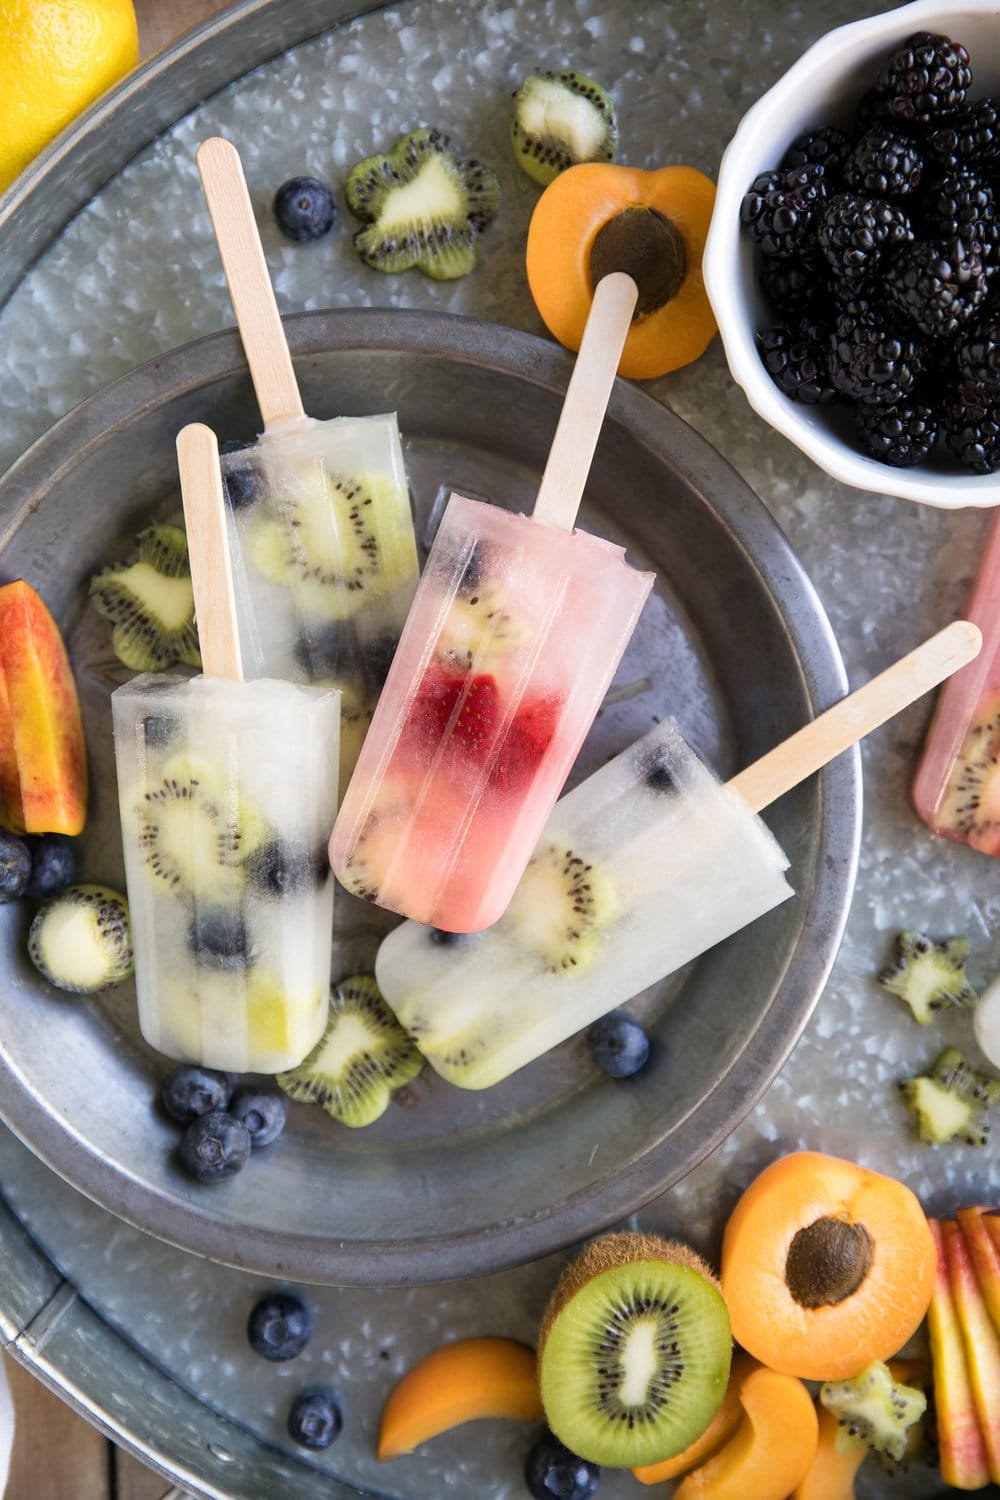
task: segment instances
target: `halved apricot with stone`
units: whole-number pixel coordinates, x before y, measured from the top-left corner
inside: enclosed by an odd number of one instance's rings
[[[724,1232],[721,1278],[736,1341],[770,1368],[808,1379],[829,1380],[853,1376],[874,1360],[884,1360],[896,1353],[915,1331],[926,1313],[934,1283],[935,1249],[923,1210],[913,1193],[900,1182],[845,1160],[814,1152],[800,1152],[776,1161],[752,1183],[736,1206]]]
[[[534,1350],[509,1338],[487,1336],[456,1341],[439,1347],[406,1373],[392,1391],[383,1410],[378,1443],[378,1459],[387,1460],[411,1452],[416,1446],[461,1423],[474,1419],[500,1417],[534,1421],[542,1416]]]
[[[814,1458],[818,1439],[818,1425],[815,1407],[806,1387],[798,1379],[764,1368],[754,1369],[739,1386],[739,1397],[744,1416],[734,1436],[708,1461],[686,1475],[675,1492],[676,1500],[786,1500],[803,1478]]]

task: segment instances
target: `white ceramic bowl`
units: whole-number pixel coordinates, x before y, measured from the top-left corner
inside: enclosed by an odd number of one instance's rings
[[[719,173],[717,197],[703,262],[705,285],[717,318],[730,370],[756,411],[832,476],[856,488],[909,498],[942,508],[1000,504],[1000,472],[990,475],[958,474],[928,465],[897,469],[864,456],[853,444],[853,416],[846,406],[811,407],[792,402],[775,385],[763,367],[755,342],[755,330],[775,324],[775,314],[767,309],[756,283],[753,247],[739,225],[741,199],[758,173],[775,168],[792,139],[802,130],[827,123],[849,129],[855,107],[890,51],[907,37],[922,30],[943,33],[967,46],[974,74],[970,98],[1000,93],[1000,4],[973,4],[966,0],[917,0],[911,4],[840,27],[819,39],[745,115],[723,157]]]

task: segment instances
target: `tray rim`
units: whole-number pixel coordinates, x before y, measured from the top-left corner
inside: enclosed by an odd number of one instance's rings
[[[326,1242],[241,1227],[237,1255],[233,1229],[220,1225],[209,1204],[178,1203],[163,1191],[116,1168],[110,1182],[106,1159],[64,1132],[0,1053],[1,1119],[53,1171],[100,1206],[178,1248],[239,1268],[314,1284],[399,1286],[440,1282],[501,1271],[562,1249],[637,1212],[709,1157],[761,1098],[785,1063],[819,999],[843,937],[855,883],[861,831],[860,753],[857,747],[819,775],[819,812],[828,840],[798,942],[785,970],[796,964],[796,985],[778,981],[778,995],[750,1040],[752,1065],[732,1104],[732,1076],[688,1115],[674,1134],[685,1142],[694,1133],[704,1148],[679,1168],[657,1169],[651,1147],[611,1178],[603,1178],[554,1208],[475,1231],[419,1240]],[[624,425],[632,439],[659,449],[665,424],[673,462],[696,474],[707,457],[730,472],[720,517],[752,559],[795,646],[798,664],[814,712],[845,692],[847,684],[839,647],[817,593],[784,534],[761,500],[722,455],[671,410],[634,385],[617,379],[609,408],[609,421]],[[44,501],[44,484],[100,444],[121,413],[150,411],[211,380],[246,374],[238,334],[224,331],[184,344],[117,378],[60,418],[0,477],[0,507],[11,504],[10,522],[0,525],[0,554],[28,515]],[[283,320],[296,363],[332,348],[424,352],[487,368],[561,394],[573,364],[567,352],[534,335],[450,313],[368,308],[309,312]],[[798,623],[793,627],[783,589],[794,593]],[[53,449],[68,455],[53,469]]]

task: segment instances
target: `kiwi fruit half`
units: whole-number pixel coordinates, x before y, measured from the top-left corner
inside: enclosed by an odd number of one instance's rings
[[[328,1022],[322,1038],[300,1065],[277,1076],[278,1085],[293,1099],[321,1104],[337,1121],[352,1127],[366,1126],[384,1114],[393,1092],[418,1075],[424,1063],[421,1056],[386,1004],[372,975],[360,974],[340,980],[332,989]]]
[[[600,951],[603,931],[615,918],[619,910],[611,883],[601,865],[587,859],[563,842],[552,842],[538,849],[526,869],[504,918],[523,948],[541,955],[547,969],[558,974],[584,970]]]
[[[590,76],[570,70],[548,71],[530,73],[515,94],[511,125],[511,142],[517,163],[534,181],[544,186],[569,167],[584,162],[611,162],[618,146],[618,131],[613,102],[606,90]]]
[[[562,1273],[545,1312],[540,1335],[539,1366],[542,1401],[551,1430],[574,1454],[603,1466],[629,1467],[658,1462],[682,1451],[704,1431],[721,1405],[729,1376],[732,1348],[730,1321],[725,1302],[708,1266],[687,1246],[646,1235],[620,1232],[595,1241]]]
[[[478,236],[498,211],[501,191],[499,180],[491,170],[476,159],[460,159],[448,136],[435,129],[421,129],[398,138],[389,153],[364,159],[350,171],[344,192],[351,211],[368,225],[353,236],[355,247],[365,264],[382,271],[396,273],[416,267],[434,279],[447,280],[463,276],[474,268],[478,255]]]
[[[121,893],[97,884],[81,884],[69,887],[43,904],[32,921],[28,941],[29,956],[40,973],[58,988],[75,993],[95,993],[115,985],[133,972],[133,955],[127,901]]]
[[[201,666],[186,537],[183,529],[172,525],[155,525],[139,533],[125,559],[100,571],[91,580],[89,594],[96,611],[113,624],[112,649],[118,658],[135,672],[162,671],[178,661],[197,668]]]

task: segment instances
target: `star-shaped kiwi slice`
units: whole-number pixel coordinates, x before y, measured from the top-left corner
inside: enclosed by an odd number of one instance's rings
[[[883,987],[906,1001],[918,1023],[928,1025],[936,1013],[949,1006],[972,1008],[977,1003],[978,995],[969,982],[965,970],[970,951],[969,941],[958,936],[936,941],[917,931],[903,931],[897,939],[897,955],[894,963],[881,971],[877,979]]]

